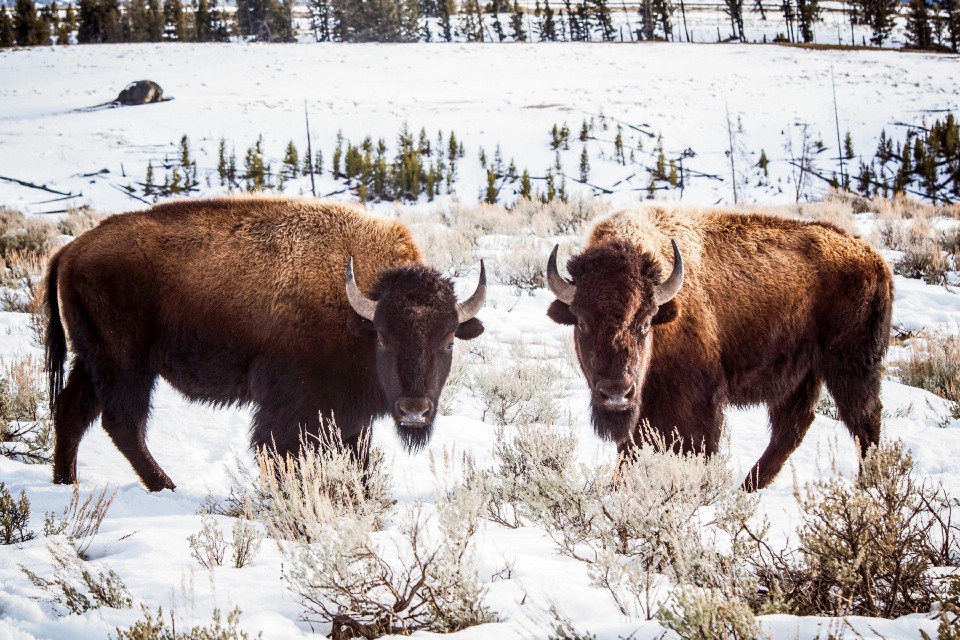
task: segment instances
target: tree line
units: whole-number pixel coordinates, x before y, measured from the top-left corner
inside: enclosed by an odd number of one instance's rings
[[[310,33],[318,41],[357,42],[429,42],[434,41],[507,42],[692,40],[687,25],[685,0],[640,0],[629,5],[608,0],[535,0],[533,8],[512,0],[344,0],[305,0]],[[0,5],[0,46],[117,42],[202,42],[238,39],[279,42],[295,40],[294,0],[236,0],[236,11],[224,8],[215,0],[79,0],[75,5],[37,7],[34,0],[17,0],[12,12]],[[871,32],[869,44],[880,46],[889,40],[898,15],[904,15],[909,48],[960,52],[960,0],[910,0],[906,7],[898,0],[850,0],[843,5],[850,29],[850,42],[855,45],[854,26],[865,27]],[[812,43],[823,12],[820,0],[781,0],[777,10],[784,26],[775,41]],[[762,20],[773,19],[771,8],[760,0],[722,0],[732,40],[745,40],[744,25],[746,12],[757,13]],[[717,39],[724,39],[718,27]]]

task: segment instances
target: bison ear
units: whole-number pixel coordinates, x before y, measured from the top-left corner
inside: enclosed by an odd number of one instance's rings
[[[456,337],[463,340],[470,340],[477,337],[483,333],[484,329],[482,322],[475,318],[471,318],[458,326],[455,332]]]
[[[547,315],[556,323],[564,325],[575,325],[577,322],[577,318],[570,310],[568,305],[556,299],[548,308]]]
[[[375,326],[373,322],[362,317],[351,309],[350,315],[347,322],[348,329],[353,335],[361,337],[375,331]]]
[[[662,324],[671,322],[677,319],[680,315],[680,309],[675,300],[671,300],[660,306],[657,312],[651,320],[651,324]]]

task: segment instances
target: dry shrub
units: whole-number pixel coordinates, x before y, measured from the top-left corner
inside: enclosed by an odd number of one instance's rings
[[[815,586],[806,592],[813,600],[804,604],[819,613],[851,614],[890,618],[929,609],[935,594],[935,584],[928,572],[933,554],[929,538],[935,522],[930,516],[930,488],[913,474],[913,460],[901,443],[885,443],[870,452],[864,462],[862,473],[854,483],[841,476],[817,481],[795,492],[804,518],[798,533],[801,553],[807,568],[805,577]]]
[[[0,455],[27,463],[48,463],[52,457],[53,435],[52,423],[46,410],[47,392],[42,366],[33,356],[29,355],[12,361],[8,364],[0,360]]]
[[[666,627],[671,630],[682,640],[753,640],[759,636],[759,630],[754,615],[749,606],[739,600],[731,599],[719,590],[682,587],[675,590],[670,603],[661,608],[657,614],[657,619]]]
[[[951,269],[950,264],[936,243],[929,238],[921,242],[911,243],[905,248],[902,256],[893,264],[893,272],[908,278],[920,279],[929,284],[938,285],[947,283],[947,274]]]
[[[116,489],[108,497],[109,484],[98,492],[95,490],[81,500],[79,484],[74,484],[71,499],[60,517],[48,511],[44,528],[44,533],[49,536],[64,534],[72,545],[77,556],[83,559],[89,547],[97,533],[116,495]]]
[[[499,466],[493,471],[477,472],[473,484],[486,486],[489,497],[485,516],[510,527],[525,522],[541,526],[555,542],[560,553],[588,564],[591,586],[606,589],[623,615],[652,617],[657,606],[655,591],[665,579],[714,585],[718,580],[713,555],[701,534],[705,524],[703,507],[731,500],[738,494],[723,456],[683,455],[654,450],[671,451],[673,444],[650,432],[648,439],[656,445],[639,447],[632,456],[612,464],[586,465],[575,459],[577,440],[572,433],[521,425],[510,439],[501,439],[493,452]]]
[[[937,640],[960,640],[960,579],[956,576],[950,576],[946,596],[939,603],[939,611],[936,615],[940,622],[937,631]],[[932,640],[925,631],[920,630],[921,637],[925,640]]]
[[[80,614],[93,609],[104,607],[121,609],[133,606],[133,600],[122,579],[111,569],[93,572],[70,546],[61,542],[51,542],[47,547],[53,561],[53,575],[50,579],[39,576],[22,565],[19,567],[33,584],[43,590],[52,603],[69,613]]]
[[[939,247],[953,260],[953,270],[960,270],[960,225],[956,225],[942,231],[938,240]]]
[[[268,498],[267,511],[264,515],[270,535],[276,539],[309,542],[325,535],[332,513],[360,520],[368,519],[376,525],[382,523],[392,504],[389,494],[390,480],[382,450],[376,449],[371,451],[367,469],[343,443],[338,429],[331,423],[322,431],[323,437],[316,439],[304,440],[299,456],[281,456],[275,452],[262,450],[257,453],[260,489]],[[361,436],[361,447],[369,446],[369,430]]]
[[[938,395],[951,403],[953,417],[960,420],[960,336],[934,333],[924,339],[914,338],[905,343],[906,353],[905,357],[893,363],[903,384],[924,389]]]
[[[546,288],[546,257],[552,247],[548,248],[535,238],[526,238],[511,243],[510,247],[502,259],[496,262],[497,282],[515,287],[520,292],[526,292],[532,294],[537,289]]]
[[[510,359],[495,359],[484,366],[473,366],[470,371],[470,391],[482,406],[482,420],[490,419],[497,425],[520,423],[546,423],[555,421],[561,414],[556,400],[564,394],[560,382],[561,372],[552,364],[531,359],[521,346],[515,346]]]
[[[281,546],[288,563],[289,585],[304,607],[304,620],[331,623],[330,638],[375,638],[389,634],[408,634],[418,630],[449,632],[492,620],[483,602],[484,593],[472,559],[472,540],[476,532],[483,501],[477,488],[461,485],[437,495],[437,518],[430,518],[420,503],[404,510],[396,519],[396,534],[377,533],[388,513],[385,476],[372,464],[366,475],[349,452],[332,447],[316,453],[330,471],[317,470],[315,463],[301,457],[301,463],[265,467],[266,476],[278,475],[278,482],[264,479],[281,514],[267,523],[276,537],[292,541]],[[303,482],[288,477],[300,470],[312,475]],[[313,495],[303,494],[302,486],[309,486]],[[300,513],[306,519],[297,522]]]
[[[220,528],[212,515],[207,514],[202,517],[202,526],[200,532],[188,536],[187,540],[193,557],[205,568],[210,570],[217,566],[222,566],[227,546]]]
[[[259,528],[249,519],[242,517],[237,520],[232,530],[233,560],[233,566],[239,569],[251,563],[259,552],[263,536]]]
[[[36,537],[36,533],[28,528],[30,516],[30,502],[25,492],[22,489],[18,500],[14,500],[3,482],[0,482],[0,544],[6,545],[23,543]]]
[[[143,610],[144,616],[128,629],[117,628],[116,640],[250,640],[250,635],[238,628],[241,611],[238,607],[227,614],[226,625],[223,624],[220,609],[213,609],[212,622],[204,626],[197,625],[190,627],[185,632],[177,629],[188,625],[177,624],[175,612],[171,610],[166,619],[162,608],[158,608],[156,616],[144,607]],[[255,637],[262,637],[262,632]]]
[[[65,216],[57,222],[57,231],[62,235],[77,237],[90,230],[98,226],[107,216],[102,214],[97,214],[84,207],[85,208],[70,209]]]
[[[476,252],[476,234],[459,229],[448,227],[437,221],[410,224],[411,230],[418,245],[423,253],[426,263],[453,277],[466,276],[478,263]]]
[[[949,498],[942,487],[915,476],[912,459],[900,443],[883,443],[868,454],[861,475],[854,481],[834,472],[831,477],[795,488],[795,497],[802,513],[798,535],[799,543],[796,549],[777,551],[766,542],[766,521],[758,527],[740,512],[737,527],[733,527],[735,542],[731,561],[737,565],[733,572],[752,576],[744,583],[751,587],[745,595],[755,612],[838,616],[857,615],[891,618],[928,610],[938,589],[930,570],[934,562],[956,557],[956,525],[950,525],[956,501]]]

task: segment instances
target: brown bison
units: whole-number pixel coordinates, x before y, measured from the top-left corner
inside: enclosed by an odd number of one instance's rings
[[[153,387],[159,375],[190,399],[222,406],[251,403],[255,409],[251,432],[252,445],[274,445],[281,454],[298,450],[303,430],[317,435],[322,419],[334,419],[345,443],[357,449],[361,430],[378,416],[392,415],[406,447],[414,451],[429,439],[440,393],[450,369],[454,338],[473,339],[484,331],[475,316],[484,303],[486,286],[482,262],[478,287],[468,300],[458,304],[451,282],[426,265],[407,228],[399,222],[376,218],[345,206],[317,201],[251,196],[161,204],[147,211],[114,216],[59,250],[50,261],[46,295],[50,311],[46,337],[46,356],[55,429],[54,482],[75,483],[78,446],[96,416],[150,491],[175,487],[146,448],[145,430]],[[75,356],[64,384],[67,335]]]
[[[614,214],[595,225],[584,251],[567,262],[573,283],[558,274],[555,248],[548,264],[548,282],[556,297],[547,314],[557,323],[573,325],[576,351],[592,395],[592,421],[597,434],[616,441],[621,455],[642,437],[643,422],[663,437],[678,436],[684,450],[718,451],[725,405],[768,404],[771,423],[771,442],[744,482],[745,490],[768,486],[809,429],[823,382],[833,397],[840,416],[863,453],[880,438],[881,417],[880,386],[884,353],[888,343],[893,295],[891,273],[881,257],[864,242],[829,224],[711,210],[695,211],[656,207]]]

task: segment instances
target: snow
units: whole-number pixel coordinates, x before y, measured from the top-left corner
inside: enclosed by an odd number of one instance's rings
[[[690,148],[697,154],[684,167],[718,178],[691,178],[682,200],[702,204],[732,201],[727,114],[744,129],[733,137],[741,202],[794,202],[789,145],[800,148],[800,123],[809,123],[812,136],[828,146],[816,162],[828,174],[837,170],[831,75],[835,78],[840,132],[851,131],[855,151],[869,161],[882,128],[898,138],[904,133],[898,122],[916,125],[960,108],[956,85],[957,56],[883,51],[817,51],[775,45],[581,44],[438,45],[110,45],[0,51],[0,175],[83,196],[51,203],[55,196],[0,180],[0,202],[36,213],[87,203],[108,213],[146,206],[121,192],[122,186],[143,181],[149,160],[158,171],[163,158],[174,159],[181,136],[186,134],[199,161],[203,195],[222,191],[216,173],[218,142],[224,137],[242,165],[245,150],[262,134],[266,151],[276,168],[288,140],[306,149],[304,106],[309,109],[314,150],[322,148],[328,170],[337,132],[357,144],[367,135],[392,142],[404,122],[415,135],[423,127],[434,141],[437,130],[454,131],[467,148],[456,190],[461,201],[477,200],[487,177],[476,159],[482,147],[491,158],[498,143],[505,159],[539,177],[555,162],[548,135],[553,124],[569,124],[573,140],[561,157],[569,189],[575,191],[582,143],[577,139],[582,121],[601,114],[643,129],[644,135],[624,126],[627,143],[643,142],[638,160],[652,166],[656,136],[662,134],[668,158]],[[607,142],[590,141],[591,183],[616,190],[615,200],[629,204],[645,197],[647,182],[612,160],[614,128],[594,134]],[[134,108],[76,111],[112,100],[125,85],[137,79],[153,79],[173,101]],[[759,187],[756,163],[763,149],[771,160],[769,184]],[[330,194],[343,186],[322,175],[316,192]],[[286,188],[290,194],[309,191],[309,180],[301,177]],[[807,195],[822,193],[824,185],[813,184]]]
[[[467,159],[500,143],[505,157],[538,172],[554,162],[547,144],[550,125],[566,121],[575,132],[584,116],[600,113],[662,133],[669,150],[697,149],[696,169],[722,175],[727,169],[726,107],[744,123],[743,147],[758,155],[762,147],[780,162],[773,181],[786,179],[782,132],[800,120],[812,123],[827,143],[834,137],[830,69],[835,69],[842,130],[851,129],[856,149],[869,150],[880,129],[897,121],[918,122],[944,110],[958,110],[957,56],[867,51],[837,53],[777,47],[643,44],[547,46],[115,45],[0,51],[0,174],[84,195],[68,202],[111,212],[144,207],[114,188],[144,174],[147,160],[173,154],[180,135],[187,134],[201,157],[201,172],[214,170],[218,139],[232,139],[239,154],[262,133],[268,150],[278,155],[288,139],[304,140],[303,105],[309,106],[315,148],[331,149],[338,129],[355,142],[367,134],[391,138],[405,121],[413,131],[454,130],[467,146]],[[308,637],[324,630],[299,621],[300,606],[285,587],[282,555],[269,540],[249,568],[204,570],[191,558],[186,538],[200,529],[199,507],[207,495],[226,496],[236,456],[247,461],[249,409],[220,410],[189,403],[161,382],[154,395],[149,434],[150,449],[178,489],[149,495],[97,423],[80,448],[79,474],[84,495],[109,483],[118,495],[89,553],[92,567],[117,571],[138,603],[176,609],[179,627],[208,622],[212,609],[242,608],[241,627],[269,639]],[[511,531],[487,523],[479,536],[478,561],[489,605],[501,621],[453,634],[461,639],[546,637],[543,612],[550,602],[599,638],[655,638],[664,631],[657,623],[624,619],[604,592],[589,587],[584,565],[558,555],[544,531],[527,527]],[[531,351],[557,355],[567,395],[558,401],[580,438],[583,461],[611,459],[614,449],[591,434],[583,378],[565,361],[570,331],[545,318],[550,294],[518,295],[513,287],[491,283],[487,307],[479,314],[487,330],[476,342],[492,352],[510,353],[511,343],[524,342]],[[102,609],[59,617],[17,566],[47,572],[49,559],[43,539],[0,549],[0,639],[103,638],[140,617],[140,609]],[[945,401],[890,379],[883,383],[884,438],[904,440],[920,470],[960,496],[960,421],[950,421]],[[832,451],[843,473],[855,473],[857,462],[852,441],[841,424],[820,415],[774,484],[762,492],[761,509],[782,539],[798,524],[792,475],[802,482],[820,477]],[[919,639],[921,629],[934,636],[936,624],[921,614],[895,620],[798,618],[778,615],[760,619],[769,637],[811,640],[832,631],[846,637]],[[960,333],[960,294],[897,276],[894,326]],[[460,393],[461,407],[439,419],[428,452],[471,451],[482,464],[489,463],[496,432],[467,393]],[[374,445],[385,450],[399,504],[434,501],[427,451],[410,456],[401,449],[388,420],[374,427]],[[72,489],[50,484],[50,467],[23,464],[0,457],[0,478],[14,495],[25,489],[32,503],[32,529],[40,530],[45,511],[62,512]],[[728,409],[728,449],[736,477],[742,477],[768,444],[765,409]],[[130,81],[143,78],[155,79],[175,101],[118,110],[74,111],[109,100]],[[0,357],[31,355],[41,357],[24,314],[0,313]],[[0,204],[37,213],[64,207],[37,191],[0,181]],[[685,193],[682,200],[702,204],[731,200],[729,185],[702,180]],[[460,201],[473,201],[484,180],[477,165],[466,163],[458,187]],[[614,162],[597,162],[591,182],[611,184],[625,176]],[[503,251],[503,237],[491,234],[478,243],[489,266]],[[751,198],[765,202],[792,202],[790,185],[783,190],[747,190]],[[643,194],[624,190],[612,198],[623,205],[638,201]],[[476,274],[456,278],[458,292],[472,290]],[[579,141],[564,156],[565,167],[576,167]],[[307,187],[302,178],[287,190],[293,194]],[[325,175],[321,187],[331,192],[337,186]],[[231,520],[217,517],[227,536]],[[496,577],[509,565],[510,577]]]

